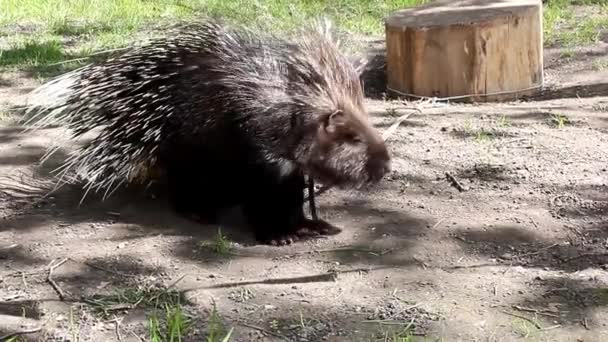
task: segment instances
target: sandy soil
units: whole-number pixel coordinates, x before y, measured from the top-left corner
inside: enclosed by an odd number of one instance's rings
[[[51,184],[48,172],[61,159],[62,153],[41,168],[37,162],[57,130],[22,135],[7,115],[0,131],[0,334],[43,324],[44,331],[26,336],[51,341],[139,341],[146,333],[144,311],[137,309],[114,308],[106,318],[95,313],[85,299],[96,294],[112,294],[118,289],[170,285],[184,294],[185,307],[200,329],[189,340],[200,341],[208,326],[213,302],[226,327],[235,327],[235,341],[384,341],[387,333],[409,325],[422,341],[608,341],[608,134],[608,94],[604,97],[555,99],[541,102],[475,105],[407,104],[369,99],[369,108],[375,124],[383,130],[415,105],[422,110],[409,116],[389,141],[394,160],[394,171],[376,190],[365,193],[330,191],[318,197],[319,215],[344,228],[339,236],[282,247],[256,245],[250,233],[226,223],[221,230],[234,245],[230,253],[221,256],[199,244],[214,239],[217,227],[204,227],[177,216],[168,209],[163,199],[123,193],[102,202],[91,196],[80,206],[81,190],[65,188],[44,199],[44,186]],[[590,71],[593,59],[606,58],[605,44],[589,48],[604,54],[583,54],[586,58],[559,59],[559,54],[547,52],[547,69],[553,83],[585,81],[586,77],[608,80],[606,72]],[[23,74],[4,74],[0,77],[0,100],[5,112],[23,102],[23,94],[37,83]],[[552,115],[565,115],[570,121],[562,128],[555,126]],[[55,268],[50,263],[67,258],[66,262]],[[456,180],[463,191],[459,191],[450,177]]]

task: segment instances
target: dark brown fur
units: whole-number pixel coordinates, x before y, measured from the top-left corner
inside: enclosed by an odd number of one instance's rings
[[[322,220],[314,221],[306,218],[303,211],[304,175],[310,174],[317,182],[343,188],[355,188],[378,182],[390,170],[390,157],[383,140],[368,119],[358,73],[332,42],[326,31],[310,29],[291,41],[229,29],[216,22],[184,26],[168,38],[157,40],[105,63],[88,67],[64,78],[73,83],[64,102],[56,106],[64,113],[44,120],[51,123],[66,122],[79,135],[104,123],[108,125],[101,134],[64,165],[64,170],[74,170],[84,174],[102,175],[88,178],[89,187],[109,190],[112,185],[123,181],[148,180],[151,169],[163,169],[176,210],[186,214],[194,214],[212,220],[219,209],[240,204],[258,240],[265,243],[284,244],[310,235],[338,233],[339,229]]]

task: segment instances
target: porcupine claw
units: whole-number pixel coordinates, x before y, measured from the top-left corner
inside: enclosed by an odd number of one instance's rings
[[[334,235],[338,234],[343,230],[325,221],[320,219],[314,220],[309,219],[305,219],[301,226],[296,232],[297,236],[304,237],[321,236]]]
[[[334,226],[323,220],[316,220],[304,219],[304,221],[295,232],[283,234],[279,236],[274,236],[266,239],[262,242],[274,246],[283,246],[290,245],[298,241],[309,240],[313,239],[317,237],[339,234],[342,230],[338,227]]]

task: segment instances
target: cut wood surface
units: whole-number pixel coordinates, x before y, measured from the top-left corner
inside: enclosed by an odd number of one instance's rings
[[[542,5],[540,0],[479,0],[449,1],[439,0],[421,6],[394,12],[386,19],[387,73],[387,88],[392,95],[447,98],[455,97],[454,100],[497,101],[533,95],[543,83],[543,52]]]

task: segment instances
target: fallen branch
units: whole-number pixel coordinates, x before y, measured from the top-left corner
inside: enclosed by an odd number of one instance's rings
[[[461,192],[467,191],[466,190],[466,189],[454,176],[447,172],[446,171],[445,175],[448,181],[457,189]]]
[[[559,315],[547,313],[536,309],[523,307],[517,305],[513,305],[512,307],[517,310],[525,312],[529,312],[537,314],[546,316],[551,317],[559,318],[560,317]]]
[[[0,341],[6,341],[12,338],[19,336],[36,333],[41,331],[43,329],[40,327],[36,327],[38,328],[34,328],[20,331],[13,332],[2,336],[0,336]]]
[[[0,341],[7,341],[18,336],[40,333],[42,331],[46,331],[42,322],[38,320],[24,317],[9,315],[0,313],[0,330],[4,335],[0,336]]]
[[[508,311],[501,310],[499,311],[508,315],[522,319],[527,321],[531,323],[538,329],[543,329],[541,325],[538,323],[527,317],[513,313],[508,312]]]
[[[237,324],[256,330],[262,332],[279,338],[283,340],[288,340],[287,337],[286,337],[282,335],[263,328],[255,325],[250,324],[243,322],[237,322]]]
[[[63,301],[65,298],[64,292],[62,290],[58,285],[53,279],[52,277],[54,270],[63,265],[68,259],[69,258],[64,258],[56,264],[55,265],[51,265],[49,266],[49,270],[47,278],[47,280],[55,290],[58,294],[61,301]]]
[[[395,123],[394,123],[383,133],[382,138],[386,142],[394,133],[399,125],[409,118],[413,113],[406,113],[397,119]],[[418,112],[422,113],[421,109],[415,108],[414,110],[418,111]]]
[[[536,255],[542,253],[542,252],[555,247],[559,246],[559,243],[556,243],[549,246],[541,248],[534,252],[527,253],[519,255],[519,257],[522,257]]]

